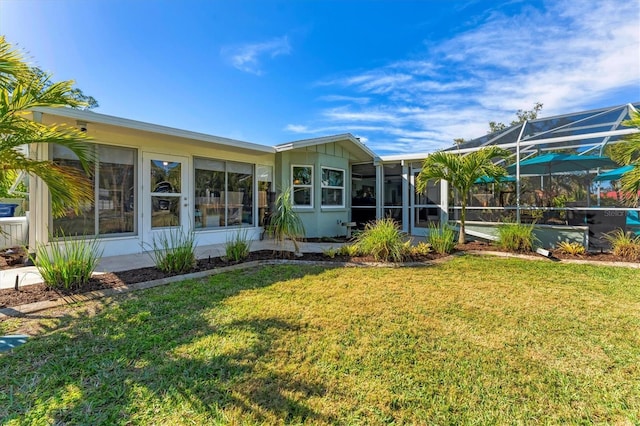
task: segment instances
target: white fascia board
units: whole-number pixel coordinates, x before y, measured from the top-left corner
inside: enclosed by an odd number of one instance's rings
[[[380,160],[383,162],[391,162],[404,161],[402,160],[409,161],[416,161],[423,160],[428,157],[432,153],[418,153],[414,154],[404,154],[392,155],[380,156]]]
[[[151,132],[166,135],[207,142],[267,153],[276,153],[274,147],[242,141],[195,132],[160,125],[101,114],[90,111],[86,111],[63,107],[59,108],[36,107],[31,110],[52,115],[86,121],[88,123],[96,123],[115,126],[137,130]]]

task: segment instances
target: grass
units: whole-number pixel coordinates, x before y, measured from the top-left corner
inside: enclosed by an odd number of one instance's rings
[[[401,262],[408,252],[410,245],[405,242],[405,236],[400,229],[395,221],[390,218],[384,218],[366,224],[364,230],[355,237],[356,241],[353,245],[357,247],[357,251],[362,254],[368,256],[372,256],[376,261],[391,262]]]
[[[234,236],[227,240],[225,247],[225,254],[226,258],[232,261],[240,261],[245,259],[250,255],[251,241],[248,237],[248,231],[245,229],[241,229],[236,232]]]
[[[49,287],[67,290],[81,288],[89,281],[102,255],[102,251],[96,238],[87,241],[73,238],[63,234],[59,240],[53,241],[53,237],[50,236],[51,243],[47,245],[36,245],[35,258],[32,258],[43,280]]]
[[[433,250],[440,254],[447,254],[452,253],[455,248],[456,240],[455,230],[450,226],[446,224],[439,226],[439,224],[429,223],[429,230],[428,239]]]
[[[504,223],[498,227],[498,239],[497,244],[501,247],[511,252],[528,252],[533,251],[533,247],[537,240],[533,232],[534,226],[533,224],[530,225],[514,223]]]
[[[165,272],[178,273],[189,272],[196,262],[195,249],[196,244],[194,231],[192,230],[186,232],[180,228],[175,229],[159,233],[153,237],[152,244],[147,247],[149,249],[148,253],[154,262],[155,266],[160,270]]]
[[[300,265],[279,265],[226,273],[197,281],[191,280],[103,301],[100,305],[83,304],[66,317],[13,321],[11,327],[40,324],[40,335],[0,359],[0,424],[405,424],[573,424],[602,423],[635,424],[640,423],[640,288],[637,284],[637,270],[510,259],[466,256],[426,268],[330,268]]]

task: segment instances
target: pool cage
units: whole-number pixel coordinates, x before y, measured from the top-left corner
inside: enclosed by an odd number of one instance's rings
[[[640,235],[638,194],[625,194],[620,191],[619,179],[630,168],[614,163],[607,155],[607,147],[620,142],[625,135],[639,133],[640,129],[621,124],[630,118],[630,111],[638,111],[640,106],[638,102],[613,107],[531,120],[444,150],[463,155],[493,144],[512,151],[512,156],[503,161],[510,175],[496,182],[487,178],[478,180],[468,199],[467,222],[505,222],[534,223],[540,227],[554,227],[560,230],[575,227],[588,228],[588,246],[591,251],[609,248],[604,234],[619,229]],[[459,220],[461,194],[451,193],[448,220]]]

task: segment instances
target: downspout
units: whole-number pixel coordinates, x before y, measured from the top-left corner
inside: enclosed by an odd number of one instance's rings
[[[529,120],[524,120],[522,127],[517,139],[516,144],[516,223],[520,225],[521,219],[521,205],[520,207],[521,199],[521,193],[520,170],[520,144],[523,133],[526,126]]]

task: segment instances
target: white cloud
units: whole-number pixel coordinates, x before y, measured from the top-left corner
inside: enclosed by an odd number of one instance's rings
[[[221,50],[221,54],[236,68],[242,71],[257,75],[263,75],[261,60],[265,57],[273,58],[282,55],[287,55],[291,53],[291,48],[288,37],[284,36],[260,43],[247,44],[239,46],[230,47],[226,47]]]
[[[290,132],[297,133],[313,133],[307,126],[303,125],[288,124],[285,128],[285,130]]]
[[[638,101],[640,82],[640,4],[623,0],[593,0],[584,2],[550,1],[538,9],[526,3],[515,3],[520,12],[507,16],[499,7],[486,11],[473,27],[435,46],[430,42],[426,43],[422,57],[400,58],[381,67],[322,81],[315,85],[320,89],[330,88],[332,95],[319,99],[335,103],[319,112],[316,122],[306,125],[310,134],[337,129],[342,132],[358,132],[369,140],[368,145],[378,153],[429,151],[451,145],[454,138],[461,137],[468,139],[481,136],[487,132],[489,121],[510,122],[518,109],[530,109],[537,101],[545,104],[541,115],[546,116],[609,105],[600,105],[611,93],[627,90],[631,98],[622,102]],[[359,103],[353,100],[361,97],[371,101]]]

